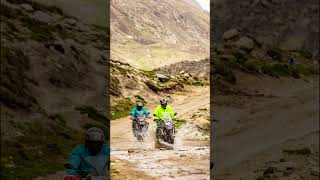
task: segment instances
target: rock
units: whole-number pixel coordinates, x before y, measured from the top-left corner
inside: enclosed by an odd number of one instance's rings
[[[236,29],[231,29],[227,31],[223,34],[223,37],[222,35],[223,40],[229,40],[235,38],[239,36],[239,31]]]
[[[69,24],[70,25],[76,25],[77,21],[75,19],[69,18],[67,19],[65,19],[65,23]]]
[[[258,49],[253,49],[255,50],[252,50],[250,54],[255,58],[258,59],[265,59],[265,55],[266,56],[264,52],[262,50]]]
[[[77,25],[79,31],[84,31],[82,32],[89,31],[91,30],[89,26],[83,23],[80,23],[80,21]]]
[[[319,171],[319,166],[318,168],[314,167],[311,169],[311,173],[309,173],[313,176],[319,176],[320,172]]]
[[[297,169],[297,165],[295,163],[288,161],[286,162],[280,163],[278,167],[279,170],[284,171],[288,170]]]
[[[254,59],[250,59],[244,62],[244,64],[245,68],[250,71],[257,72],[259,72],[260,68],[259,65],[259,61]]]
[[[186,72],[184,71],[180,71],[179,74],[184,74]]]
[[[116,170],[115,168],[114,173],[118,173],[117,174],[121,172],[117,169]]]
[[[165,82],[169,81],[169,78],[165,75],[158,73],[157,72],[156,76],[159,80],[161,82]]]
[[[254,47],[254,41],[251,39],[247,37],[241,37],[240,39],[235,42],[235,46],[239,48],[247,51],[251,51]]]
[[[186,157],[186,155],[185,154],[181,154],[180,157]]]
[[[282,158],[278,161],[283,162],[287,161],[283,158]]]
[[[263,175],[267,175],[275,173],[277,171],[278,171],[276,167],[269,167],[264,171]]]
[[[25,10],[29,12],[34,10],[32,6],[28,4],[25,3],[20,6]]]
[[[197,78],[203,79],[207,79],[208,76],[209,78],[209,74],[206,72],[200,72],[197,76],[199,77]]]
[[[190,74],[186,73],[184,73],[183,76],[188,78],[189,76],[190,78]]]
[[[17,136],[21,137],[25,136],[22,132],[18,131],[17,132]]]
[[[8,162],[10,163],[5,164],[5,167],[10,168],[15,168],[16,167],[13,161]]]
[[[33,13],[33,16],[35,19],[44,23],[51,23],[53,20],[53,18],[48,14],[42,11],[37,11]]]
[[[123,69],[127,69],[128,67],[125,65],[120,65],[119,67]]]
[[[224,54],[218,57],[222,60],[229,60],[233,61],[237,59],[233,56],[235,55],[226,54]]]
[[[202,116],[200,117],[199,117],[194,120],[195,125],[198,127],[202,129],[209,130],[210,128],[210,121],[204,117]]]

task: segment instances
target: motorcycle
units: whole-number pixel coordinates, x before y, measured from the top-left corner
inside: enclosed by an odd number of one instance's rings
[[[88,174],[84,177],[82,176],[66,175],[64,176],[64,180],[109,180],[109,173],[110,165],[109,161],[107,157],[102,155],[98,155],[100,156],[89,156],[84,158],[83,161],[84,164],[88,165],[89,168],[90,166],[90,170],[85,170],[85,175],[86,174]],[[65,168],[68,169],[72,169],[80,172],[84,172],[84,170],[82,170],[78,168],[76,168],[67,163],[68,164],[64,164]]]
[[[169,113],[165,113],[167,114],[163,114],[163,118],[161,119],[159,123],[159,127],[158,127],[156,132],[156,136],[158,140],[160,139],[167,143],[172,144],[174,144],[175,132],[175,127],[172,119]],[[177,114],[178,113],[173,114],[176,116]]]
[[[137,139],[139,141],[144,141],[147,134],[149,124],[146,120],[146,116],[144,114],[140,113],[137,118],[132,119],[134,120],[133,122],[135,127],[134,130],[134,135]]]

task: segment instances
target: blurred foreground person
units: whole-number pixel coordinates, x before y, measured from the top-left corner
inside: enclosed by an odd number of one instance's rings
[[[102,180],[109,179],[110,161],[110,149],[109,145],[105,144],[104,145],[105,137],[103,132],[100,128],[93,127],[88,129],[85,135],[85,144],[77,145],[72,151],[71,155],[67,164],[65,164],[66,171],[64,172],[67,174],[64,178],[64,180],[79,180],[83,178],[86,179],[100,179]]]

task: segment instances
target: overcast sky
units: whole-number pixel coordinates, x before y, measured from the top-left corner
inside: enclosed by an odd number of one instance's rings
[[[210,0],[196,0],[200,5],[203,9],[209,12],[210,10]]]

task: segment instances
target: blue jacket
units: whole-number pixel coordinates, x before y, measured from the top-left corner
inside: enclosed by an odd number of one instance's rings
[[[65,171],[67,175],[83,176],[83,177],[88,175],[91,171],[92,173],[92,165],[88,164],[86,160],[87,159],[91,157],[103,157],[105,160],[108,166],[109,166],[110,160],[110,149],[109,145],[105,144],[103,146],[100,152],[95,156],[93,156],[85,146],[85,145],[81,144],[83,145],[79,145],[74,148],[73,149],[70,157],[68,163],[75,169],[68,169]]]
[[[140,113],[146,115],[144,116],[149,116],[150,114],[145,107],[142,107],[141,111],[138,110],[137,107],[134,107],[131,111],[131,113],[130,113],[132,117],[133,117],[137,118],[139,114]]]

